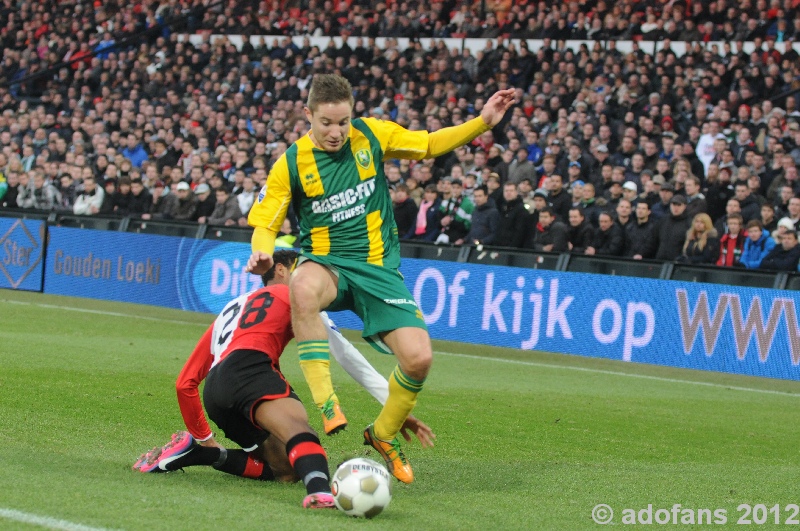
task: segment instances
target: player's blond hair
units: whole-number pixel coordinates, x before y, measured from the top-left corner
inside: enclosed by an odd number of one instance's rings
[[[316,111],[319,105],[327,103],[338,103],[346,101],[353,107],[354,103],[353,90],[351,85],[347,79],[339,75],[333,74],[318,74],[313,79],[310,88],[307,103],[307,107],[312,113]]]

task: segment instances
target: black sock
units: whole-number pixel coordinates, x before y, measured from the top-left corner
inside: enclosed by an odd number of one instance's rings
[[[243,450],[239,449],[223,449],[217,462],[212,465],[215,469],[232,475],[264,481],[273,481],[275,478],[271,468],[265,463],[252,457],[252,456]]]
[[[329,477],[330,477],[327,458],[318,438],[313,433],[301,433],[289,440],[286,445],[286,449],[289,461],[296,473],[303,481],[309,494],[320,492],[330,492]]]
[[[166,465],[167,470],[172,471],[191,466],[212,466],[220,457],[220,449],[213,447],[205,447],[197,444],[192,450],[185,455]]]

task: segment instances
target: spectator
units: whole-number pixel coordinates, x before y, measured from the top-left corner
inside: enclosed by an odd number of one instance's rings
[[[34,169],[32,178],[33,186],[30,197],[23,208],[31,208],[39,210],[53,210],[60,204],[60,194],[57,189],[53,185],[46,181],[43,172]]]
[[[561,221],[567,220],[569,215],[569,210],[571,207],[571,197],[568,193],[564,191],[562,178],[560,174],[555,174],[549,177],[550,186],[547,198],[555,213],[558,220]]]
[[[632,207],[631,202],[626,199],[621,199],[618,203],[616,209],[616,217],[615,222],[622,230],[623,236],[627,227],[633,222],[632,213]]]
[[[583,255],[592,242],[594,235],[594,229],[585,216],[583,209],[580,207],[573,207],[569,212],[568,245],[570,253]]]
[[[527,223],[529,215],[518,193],[517,188],[512,182],[507,182],[503,187],[503,196],[498,206],[499,219],[495,238],[494,245],[504,247],[521,248],[528,237],[527,230]]]
[[[136,217],[142,217],[142,215],[149,215],[151,209],[153,205],[152,197],[149,191],[144,186],[140,178],[135,178],[130,181],[130,186],[131,196],[128,203],[129,215]]]
[[[583,199],[583,190],[585,183],[580,180],[574,182],[570,188],[571,202],[571,208],[579,207]]]
[[[72,176],[68,173],[63,173],[60,178],[60,185],[59,189],[60,197],[58,209],[63,212],[73,212],[73,208],[78,196],[77,187],[73,180]]]
[[[154,183],[151,195],[151,204],[150,211],[142,214],[141,216],[143,220],[158,219],[169,220],[173,219],[178,207],[178,196],[167,187],[163,181],[159,180]]]
[[[141,168],[144,162],[148,160],[148,154],[143,145],[137,138],[135,134],[132,133],[127,135],[126,141],[127,145],[120,153],[127,159],[129,160],[133,167]]]
[[[193,220],[203,223],[210,217],[212,216],[216,208],[216,194],[212,195],[210,186],[205,183],[201,183],[194,189],[194,194],[197,199],[197,203],[194,215]],[[203,221],[199,220],[203,217]]]
[[[178,221],[192,221],[197,219],[196,213],[198,208],[199,200],[192,191],[190,185],[183,181],[175,185],[175,191],[178,202],[173,218]]]
[[[713,264],[717,262],[720,250],[719,238],[717,237],[717,233],[709,216],[704,213],[699,213],[693,218],[691,226],[687,232],[685,241],[683,245],[683,251],[677,261],[695,264]]]
[[[7,188],[5,193],[1,199],[0,197],[0,207],[5,208],[18,208],[17,200],[19,189],[19,174],[15,171],[9,171],[7,175]]]
[[[532,238],[529,242],[528,246],[536,251],[543,252],[564,252],[568,250],[568,244],[567,229],[565,225],[557,220],[554,209],[550,206],[546,206],[539,211],[539,219],[534,229]]]
[[[766,269],[780,271],[797,271],[800,258],[800,246],[798,246],[798,236],[796,231],[788,230],[780,235],[780,245],[776,245],[763,259],[760,265],[760,269]]]
[[[704,196],[701,192],[701,185],[700,180],[697,176],[689,175],[684,184],[685,191],[687,202],[687,206],[686,210],[687,216],[693,219],[696,214],[703,213],[707,213],[707,204]]]
[[[103,202],[100,209],[100,214],[105,215],[114,214],[114,196],[117,191],[117,179],[106,179],[102,181],[102,177],[98,179],[98,183],[103,181],[103,187],[104,195]]]
[[[712,165],[706,184],[705,193],[707,207],[706,211],[715,221],[725,214],[725,210],[728,200],[735,196],[734,185],[731,182],[731,172],[730,168],[725,168],[720,171],[716,165]]]
[[[666,183],[661,186],[658,194],[659,199],[651,208],[651,214],[655,221],[658,221],[671,215],[670,207],[671,201],[674,195],[674,188],[670,183]]]
[[[727,219],[732,215],[736,214],[741,215],[741,210],[739,201],[735,197],[728,200],[726,207],[726,215],[718,219],[715,224],[715,228],[718,234],[726,234],[728,231],[727,223]]]
[[[655,245],[656,241],[654,233],[655,229],[655,223],[651,218],[651,213],[650,208],[646,202],[642,201],[636,205],[635,213],[636,219],[627,225],[625,232],[625,242],[623,256],[629,257],[637,260],[654,258],[656,250]]]
[[[610,210],[615,210],[618,203],[622,197],[622,184],[618,181],[613,181],[610,185],[606,193],[606,197],[605,198],[607,202],[606,208]]]
[[[788,203],[788,210],[786,216],[791,220],[794,225],[794,229],[793,230],[797,231],[800,226],[800,198],[796,197],[792,197]]]
[[[610,256],[621,256],[623,251],[624,241],[622,230],[619,225],[615,223],[610,212],[602,212],[598,218],[599,228],[595,233],[591,245],[586,249],[585,254],[589,255]]]
[[[437,238],[441,231],[441,227],[438,223],[438,214],[441,202],[439,198],[434,184],[428,184],[426,188],[416,216],[414,224],[405,236],[406,239],[411,239],[427,241],[433,241]]]
[[[256,199],[258,192],[252,176],[244,176],[242,183],[242,189],[236,196],[243,218],[245,218]],[[245,223],[239,225],[246,226],[246,219],[244,219]]]
[[[655,229],[656,243],[656,254],[655,258],[659,260],[675,260],[682,254],[683,246],[686,240],[686,234],[690,227],[692,222],[685,213],[687,203],[685,197],[681,195],[674,195],[670,201],[670,215],[660,220],[658,225]]]
[[[449,198],[442,201],[439,211],[439,224],[442,228],[442,231],[435,241],[438,243],[450,243],[464,238],[469,231],[471,223],[471,217],[474,206],[467,198],[463,196],[463,189],[461,179],[454,179],[450,184],[451,190],[451,194]]]
[[[542,193],[546,200],[548,194],[542,189],[538,189],[534,190],[531,186],[531,182],[527,179],[523,179],[518,185],[518,193],[523,202],[526,206],[526,208],[532,211],[535,207],[534,202],[534,197],[535,193]]]
[[[158,138],[153,143],[154,148],[153,151],[153,156],[157,169],[159,175],[163,174],[164,167],[168,167],[172,168],[177,163],[178,157],[174,155],[171,151],[167,149],[167,143],[164,139]]]
[[[762,225],[762,229],[767,232],[768,235],[777,229],[778,220],[776,216],[774,204],[766,202],[761,207],[761,216],[760,221]]]
[[[602,208],[605,204],[605,199],[598,200],[595,196],[595,186],[591,183],[585,183],[583,190],[583,197],[580,205],[584,212],[586,218],[594,228],[598,227],[599,214],[602,212]],[[603,205],[599,205],[599,201],[602,201]]]
[[[131,187],[131,181],[128,177],[119,178],[118,189],[111,195],[112,209],[113,213],[122,216],[128,216],[130,212],[130,207],[132,198]]]
[[[216,201],[214,209],[210,217],[198,217],[198,223],[208,223],[208,225],[216,225],[233,226],[238,224],[238,221],[242,216],[236,197],[231,194],[227,187],[221,186],[215,190]]]
[[[487,190],[489,194],[489,202],[496,207],[498,207],[503,197],[503,187],[501,184],[500,176],[496,173],[490,173],[484,184],[487,186]]]
[[[740,213],[745,223],[753,219],[758,219],[760,214],[760,206],[755,197],[753,197],[748,184],[740,181],[735,184],[735,197],[739,202],[741,212]],[[798,200],[798,219],[800,219],[800,200]]]
[[[473,194],[474,208],[472,213],[471,226],[469,231],[464,238],[455,242],[458,246],[464,243],[479,245],[482,244],[489,245],[493,245],[496,237],[499,220],[499,214],[495,206],[489,203],[488,188],[484,185],[476,187]]]
[[[631,207],[635,206],[636,202],[638,202],[638,189],[636,184],[631,181],[626,181],[622,186],[622,198],[628,201]]]
[[[770,253],[775,246],[775,242],[765,230],[760,221],[756,220],[751,220],[747,225],[747,236],[740,261],[746,268],[753,269],[759,268],[763,259]]]
[[[83,178],[83,191],[76,199],[73,209],[73,213],[77,215],[95,215],[99,213],[102,206],[105,193],[102,188],[97,186],[94,175]]]
[[[770,235],[776,243],[776,245],[781,241],[781,237],[786,231],[790,231],[794,229],[794,224],[791,219],[787,218],[782,218],[778,221],[776,230]]]
[[[414,202],[417,207],[419,207],[424,191],[419,185],[417,179],[413,177],[409,176],[405,183],[409,190],[409,196]]]
[[[399,235],[404,235],[408,234],[414,225],[418,210],[416,203],[408,195],[409,190],[407,185],[403,184],[399,184],[395,186],[393,202],[394,210],[394,215]]]
[[[32,179],[34,174],[34,170],[29,170],[31,171],[20,173],[17,198],[17,208],[33,208],[34,201],[33,200],[33,186]]]
[[[720,239],[720,251],[717,265],[726,267],[739,266],[746,238],[743,228],[743,220],[741,215],[734,214],[729,216],[727,221],[728,233],[723,235]]]

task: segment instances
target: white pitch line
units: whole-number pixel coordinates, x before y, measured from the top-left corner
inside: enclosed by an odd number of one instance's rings
[[[571,370],[599,374],[630,377],[671,383],[690,384],[711,387],[722,388],[731,390],[771,394],[785,396],[800,397],[800,393],[735,386],[710,382],[687,380],[607,370],[545,363],[501,358],[491,358],[465,354],[435,351],[435,353],[450,356],[486,361],[492,361],[545,368]],[[657,365],[652,365],[655,367],[664,367]],[[720,374],[729,374],[727,373],[717,373]]]
[[[208,327],[212,319],[209,319],[209,323],[201,323],[153,317],[134,314],[97,310],[82,308],[31,302],[8,300],[2,300],[2,302],[14,304],[34,306],[53,309],[68,310],[78,312],[128,318],[136,318],[144,320],[152,321],[175,324],[180,324],[202,326]]]
[[[559,370],[570,370],[598,374],[636,378],[671,383],[695,385],[739,391],[785,396],[800,397],[800,393],[736,386],[716,383],[655,376],[608,370],[520,360],[514,360],[503,358],[486,357],[436,350],[434,354],[478,360],[488,362],[496,362]],[[34,306],[128,318],[133,318],[177,324],[200,326],[206,327],[208,324],[187,321],[164,319],[133,314],[96,310],[74,307],[20,301],[2,300],[9,303]],[[354,343],[369,345],[363,341],[355,341]]]
[[[87,526],[63,520],[24,512],[0,507],[0,517],[5,519],[27,524],[34,525],[56,530],[71,531],[109,531],[106,529]]]

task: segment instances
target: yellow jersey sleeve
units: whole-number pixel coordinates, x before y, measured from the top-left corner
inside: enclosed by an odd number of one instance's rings
[[[481,134],[491,129],[480,116],[461,124],[441,129],[435,132],[429,134],[429,139],[428,152],[424,158],[434,158],[450,152],[454,149],[470,142]]]
[[[291,199],[291,186],[286,154],[283,154],[275,163],[268,176],[265,195],[263,200],[254,203],[248,215],[248,224],[255,228],[251,243],[253,251],[261,251],[272,254],[275,246],[275,240],[285,219]]]
[[[393,122],[385,121],[372,118],[364,118],[363,121],[379,141],[385,158],[394,158],[418,160],[423,159],[428,151],[428,139],[429,133],[425,131],[411,131]]]
[[[363,119],[380,143],[386,158],[394,158],[420,160],[426,158],[434,158],[447,153],[471,141],[482,133],[491,129],[480,116],[460,125],[442,129],[433,133],[425,131],[410,131],[392,122],[369,118]]]

